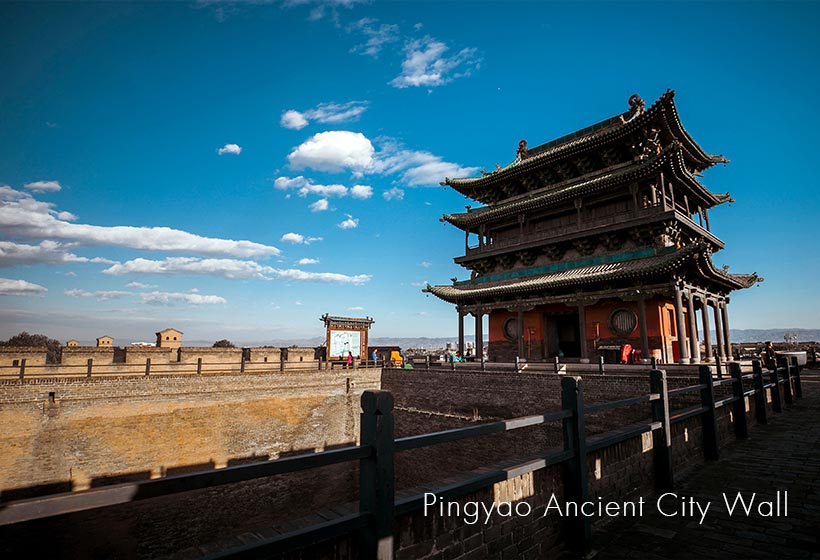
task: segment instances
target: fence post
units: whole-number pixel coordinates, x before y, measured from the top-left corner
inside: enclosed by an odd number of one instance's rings
[[[429,373],[430,367],[430,357],[428,353],[426,356],[425,354],[425,368]]]
[[[672,490],[674,483],[672,456],[672,437],[669,407],[667,377],[665,370],[652,369],[650,373],[650,392],[659,394],[660,398],[651,402],[652,422],[661,422],[661,428],[653,431],[653,463],[655,479],[655,486],[657,493]]]
[[[733,421],[735,434],[737,439],[744,439],[748,437],[748,429],[745,406],[745,398],[743,389],[741,368],[739,362],[730,362],[728,366],[729,371],[734,381],[732,384],[733,388],[733,395],[736,399],[733,404]]]
[[[146,376],[149,376],[150,374],[151,359],[150,358],[146,358],[145,373]]]
[[[701,391],[701,406],[706,410],[701,414],[702,422],[702,435],[704,456],[708,460],[718,460],[719,456],[714,390],[711,368],[702,364],[699,368],[699,382],[705,386]]]
[[[480,367],[482,372],[485,372],[486,370],[486,365],[485,356],[482,356],[480,363]]]
[[[794,393],[795,398],[802,399],[802,388],[800,374],[800,367],[798,364],[797,357],[791,357],[792,377],[793,381]]]
[[[784,381],[783,386],[783,399],[786,405],[793,405],[793,399],[792,386],[788,362],[788,360],[784,357],[777,358],[777,366],[776,370],[780,370]]]
[[[560,357],[556,356],[554,358],[554,372],[555,374],[559,374],[560,370],[559,358]]]
[[[772,408],[774,412],[778,413],[782,412],[782,409],[779,386],[779,379],[777,367],[770,372],[770,382],[772,385],[771,389],[772,401]]]
[[[716,354],[715,358],[716,370],[718,379],[720,379],[723,377],[722,372],[722,364],[721,359],[719,354]]]
[[[197,369],[196,371],[197,375],[201,375],[202,371],[202,358],[198,358],[197,361]]]
[[[26,365],[26,359],[24,358],[20,360],[19,379],[21,382],[24,378]]]
[[[91,378],[92,374],[93,362],[93,358],[88,358],[87,361],[87,377]]]
[[[244,373],[245,371],[245,359],[244,354],[241,359],[240,366],[240,373]]]
[[[757,424],[767,424],[766,398],[766,394],[764,386],[761,363],[758,359],[752,362],[754,378],[753,379],[755,391],[755,413]]]
[[[651,370],[653,370],[657,369],[657,357],[653,356],[651,358]]]
[[[365,391],[361,396],[360,446],[369,446],[372,451],[368,457],[360,460],[360,511],[369,513],[369,525],[362,530],[362,557],[367,559],[388,560],[393,559],[393,540],[392,531],[395,489],[394,466],[393,406],[394,402],[392,394],[386,391]]]
[[[599,356],[598,360],[599,370],[599,374],[604,375],[605,375],[604,358],[603,356]]]
[[[589,500],[587,459],[584,420],[584,413],[583,394],[580,377],[565,376],[561,378],[562,401],[562,409],[571,412],[572,417],[563,419],[563,439],[564,451],[573,451],[573,456],[564,465],[564,493],[565,501],[581,504]],[[589,517],[582,515],[567,518],[568,542],[575,552],[584,554],[589,550],[590,527]]]
[[[520,360],[519,356],[516,356],[515,359],[515,372],[518,373],[520,372]]]

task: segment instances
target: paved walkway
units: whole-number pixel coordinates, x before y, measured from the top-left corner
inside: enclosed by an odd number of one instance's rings
[[[644,516],[635,523],[617,522],[594,532],[593,551],[588,557],[600,560],[635,558],[652,559],[806,558],[820,560],[820,371],[804,371],[803,380],[804,398],[782,414],[770,416],[766,426],[750,425],[750,439],[723,448],[718,462],[691,469],[676,480],[677,499],[667,499],[661,504],[668,512],[693,498],[702,504],[711,502],[703,523],[699,524],[701,516],[696,507],[694,517],[665,517],[658,512],[655,498],[648,498]],[[774,501],[779,491],[782,511],[784,491],[788,493],[788,510],[785,516],[762,517],[756,510],[760,500]],[[747,503],[756,492],[756,503],[748,517],[739,503],[730,516],[722,494],[727,493],[731,505],[739,491]]]

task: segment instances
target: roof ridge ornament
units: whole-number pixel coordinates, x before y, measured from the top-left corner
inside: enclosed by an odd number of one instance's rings
[[[527,139],[522,139],[518,144],[518,148],[516,152],[516,157],[521,160],[528,158]]]
[[[628,102],[630,109],[626,119],[622,114],[620,117],[621,124],[623,125],[629,122],[638,116],[642,115],[645,111],[645,101],[641,98],[639,94],[635,93],[629,97]]]

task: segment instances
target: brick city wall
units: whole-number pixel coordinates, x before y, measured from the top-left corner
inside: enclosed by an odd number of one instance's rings
[[[356,370],[349,372],[305,372],[232,375],[167,375],[76,378],[33,378],[22,381],[0,380],[0,423],[4,428],[0,438],[0,487],[6,500],[11,489],[34,485],[67,484],[76,489],[96,484],[109,475],[136,472],[157,476],[191,465],[224,465],[233,458],[257,455],[265,458],[293,450],[323,448],[357,439],[358,399],[363,390],[379,387],[378,370]]]

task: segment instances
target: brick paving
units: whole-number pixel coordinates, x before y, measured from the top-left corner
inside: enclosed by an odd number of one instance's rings
[[[703,524],[699,524],[700,514],[690,517],[665,517],[658,512],[655,497],[647,499],[643,517],[636,520],[616,521],[593,530],[592,552],[586,557],[601,560],[634,558],[649,559],[805,558],[820,560],[820,372],[807,370],[802,374],[804,398],[780,414],[770,416],[768,425],[750,427],[749,439],[722,448],[719,461],[696,467],[677,475],[674,491],[680,498],[665,501],[669,511],[684,498],[692,497],[702,503],[712,502]],[[738,507],[730,517],[722,493],[730,494],[730,504],[739,491],[748,502],[754,492],[759,500],[774,500],[777,492],[788,492],[788,515],[765,517],[758,514],[756,505],[749,517]]]

